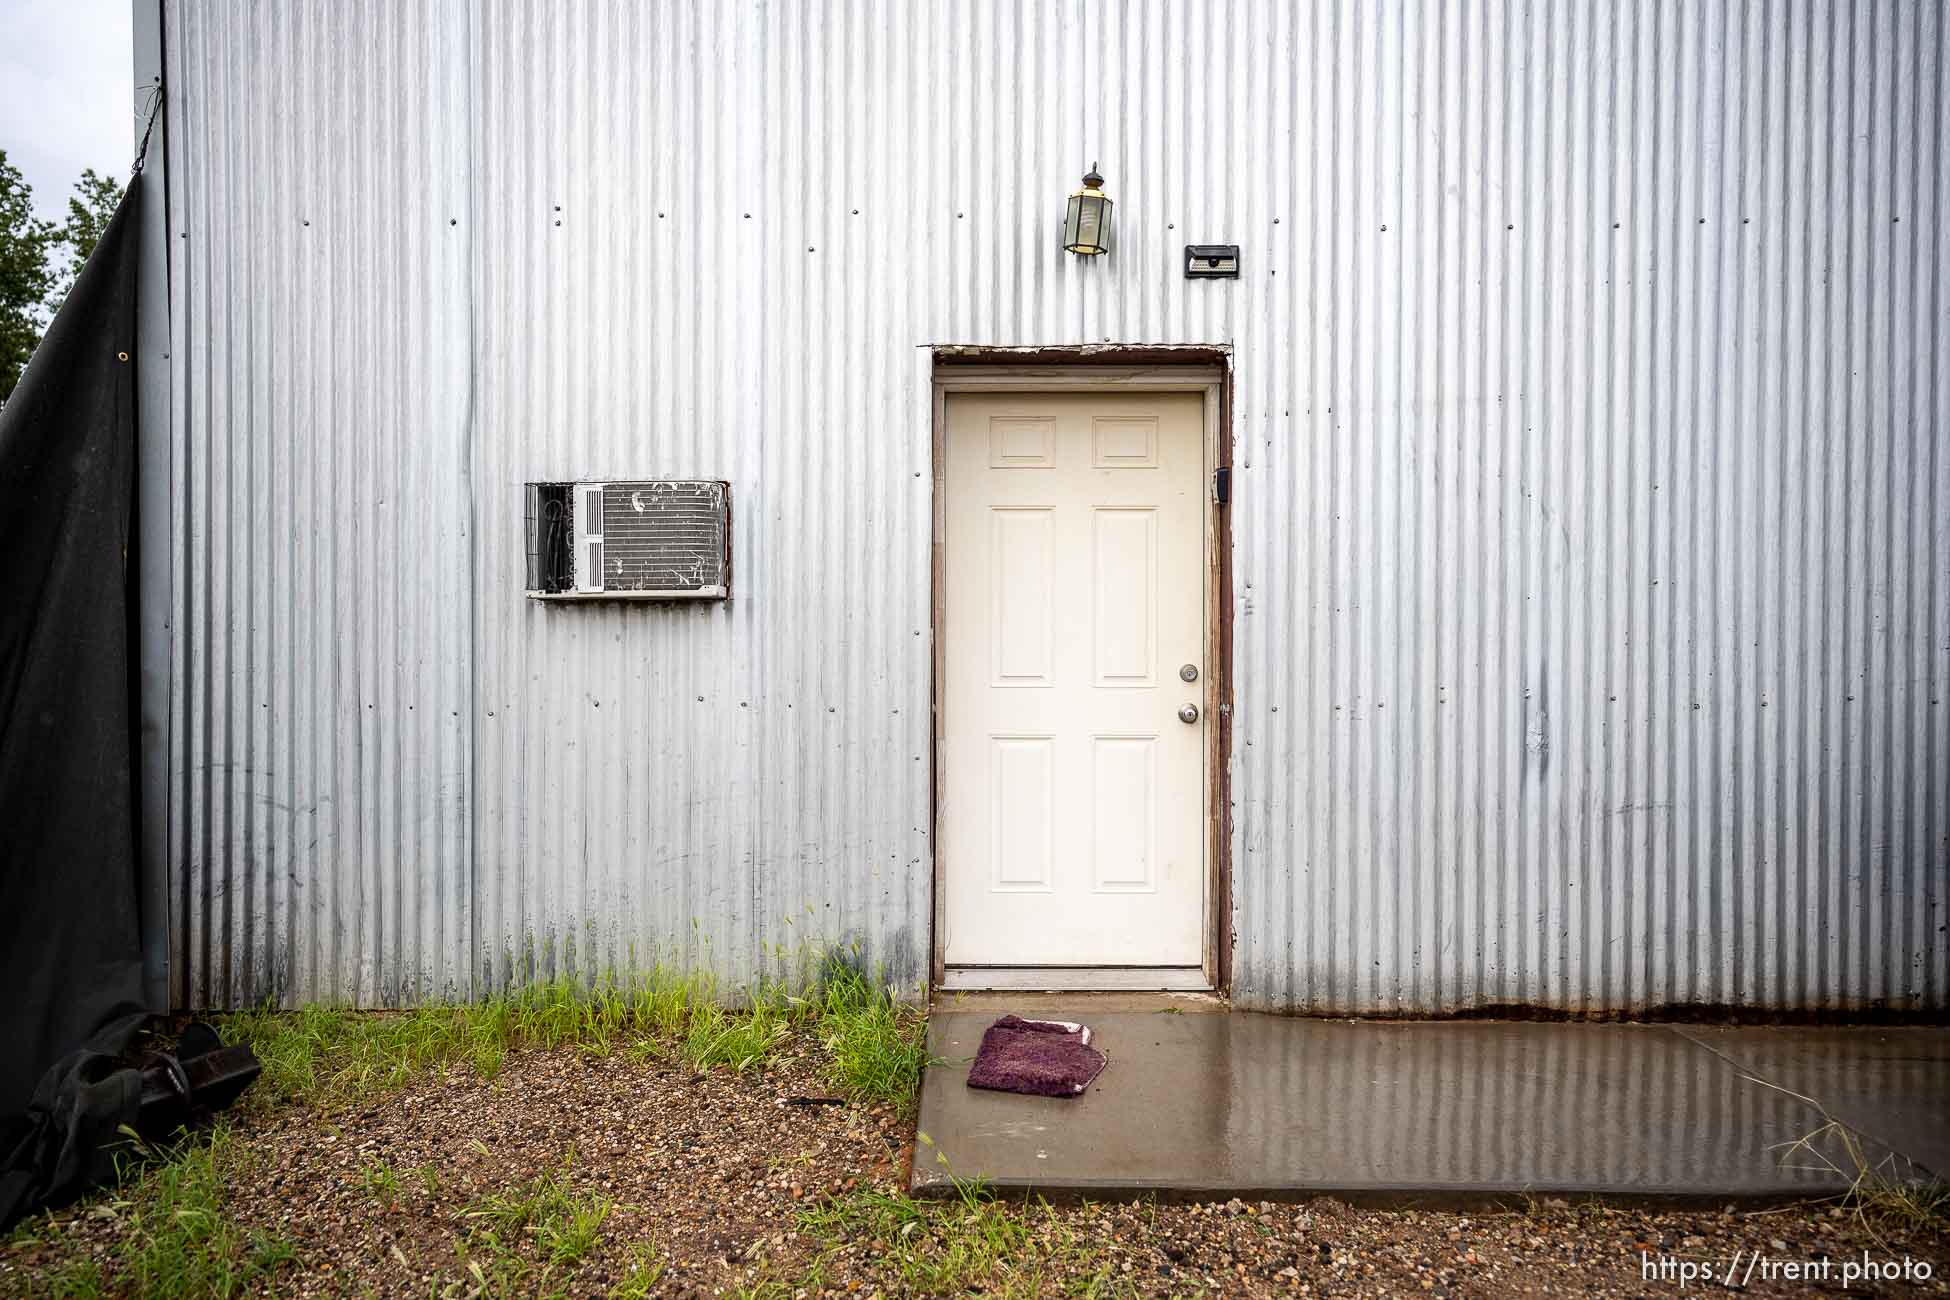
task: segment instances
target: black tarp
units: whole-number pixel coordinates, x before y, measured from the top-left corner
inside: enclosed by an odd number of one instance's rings
[[[0,1104],[0,1202],[23,1194],[33,1203],[102,1175],[107,1157],[100,1142],[133,1117],[140,1081],[111,1073],[144,1019],[134,783],[132,524],[136,435],[135,339],[140,186],[131,186],[0,416],[0,778]],[[31,1189],[19,1179],[19,1157],[31,1149],[42,1166]]]

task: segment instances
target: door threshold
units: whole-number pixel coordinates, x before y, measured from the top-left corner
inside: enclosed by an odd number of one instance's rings
[[[1023,992],[1158,991],[1187,992],[1209,992],[1214,987],[1202,967],[1035,967],[949,966],[937,988],[946,992],[989,990]]]

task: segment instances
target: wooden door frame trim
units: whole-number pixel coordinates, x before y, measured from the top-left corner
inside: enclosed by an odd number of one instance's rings
[[[1202,396],[1204,435],[1204,509],[1206,661],[1203,707],[1208,720],[1205,789],[1206,855],[1202,967],[1213,990],[1224,992],[1230,985],[1232,934],[1230,759],[1232,735],[1232,510],[1215,502],[1213,470],[1231,467],[1231,367],[1227,349],[1198,349],[1199,364],[1122,364],[1116,349],[1092,348],[1088,364],[972,362],[963,354],[936,348],[931,377],[930,713],[932,728],[929,769],[931,877],[930,990],[939,988],[945,979],[945,889],[940,788],[944,682],[946,405],[950,393],[1071,392],[1197,392]],[[1141,350],[1149,362],[1157,350]]]

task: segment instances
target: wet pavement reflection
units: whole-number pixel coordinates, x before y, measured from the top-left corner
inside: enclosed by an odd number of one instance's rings
[[[915,1186],[980,1174],[1001,1186],[1094,1192],[1165,1190],[1269,1195],[1315,1191],[1452,1195],[1565,1192],[1657,1197],[1771,1197],[1837,1190],[1856,1173],[1846,1144],[1825,1126],[1832,1115],[1863,1130],[1862,1149],[1895,1177],[1918,1172],[1909,1159],[1939,1157],[1950,1123],[1950,1034],[1938,1029],[1711,1030],[1659,1025],[1316,1021],[1237,1012],[1093,1011],[1083,1000],[1051,1015],[1091,1022],[1111,1063],[1090,1094],[1070,1102],[987,1093],[965,1087],[966,1063],[996,1012],[935,1010],[931,1050],[950,1062],[929,1072],[920,1122],[947,1163],[916,1157]]]

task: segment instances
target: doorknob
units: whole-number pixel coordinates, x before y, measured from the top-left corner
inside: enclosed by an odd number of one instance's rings
[[[1181,722],[1188,724],[1196,723],[1200,715],[1197,704],[1187,703],[1178,710],[1178,716]]]

